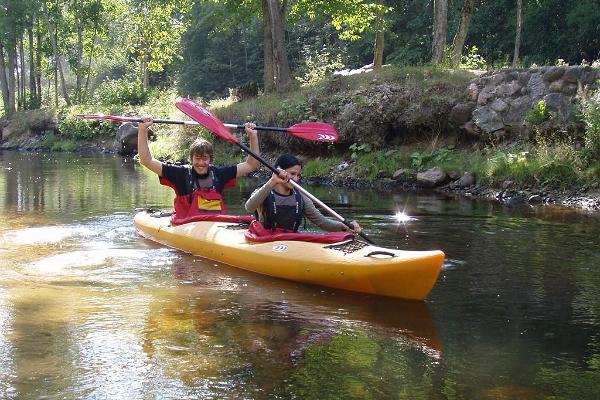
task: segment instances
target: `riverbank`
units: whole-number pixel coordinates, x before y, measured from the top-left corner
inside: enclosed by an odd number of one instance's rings
[[[598,197],[600,162],[600,98],[592,92],[587,97],[597,101],[589,103],[572,94],[573,78],[588,82],[594,69],[573,67],[543,67],[529,70],[488,72],[426,68],[393,68],[379,72],[348,76],[333,76],[315,85],[298,88],[290,92],[213,101],[208,107],[224,121],[238,123],[248,120],[259,121],[261,125],[290,126],[301,121],[324,121],[332,123],[341,135],[336,144],[315,143],[279,133],[261,132],[261,149],[273,159],[283,152],[295,153],[305,160],[304,176],[320,184],[380,188],[384,190],[416,190],[425,188],[453,194],[497,200],[509,205],[530,204],[557,204],[588,209],[598,209]],[[142,107],[82,105],[59,111],[40,110],[29,111],[1,124],[4,133],[1,147],[15,149],[118,153],[123,146],[117,139],[117,124],[82,121],[74,117],[79,113],[143,114],[172,119],[186,119],[173,105],[176,97],[175,92],[169,91],[159,95]],[[216,164],[235,164],[243,159],[243,154],[232,150],[231,145],[198,128],[155,124],[156,140],[149,145],[154,157],[168,161],[184,160],[190,143],[199,135],[214,142]]]

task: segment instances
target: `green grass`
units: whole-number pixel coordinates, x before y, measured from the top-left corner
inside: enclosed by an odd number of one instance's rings
[[[65,139],[50,133],[42,136],[38,143],[38,147],[47,150],[61,152],[71,152],[75,151],[79,149],[79,142],[75,140],[71,139]]]
[[[399,169],[407,169],[410,175],[436,167],[448,172],[452,171],[461,175],[467,171],[476,176],[478,183],[498,187],[505,181],[510,180],[521,186],[545,186],[553,188],[574,188],[597,181],[597,177],[600,170],[600,162],[585,169],[582,154],[566,143],[553,143],[555,144],[527,145],[523,144],[501,148],[492,147],[477,151],[469,150],[457,150],[446,148],[439,148],[433,151],[420,151],[380,150],[359,154],[351,165],[347,173],[353,176],[373,181],[384,176],[390,176]]]
[[[333,168],[338,165],[343,161],[341,157],[334,157],[325,159],[318,157],[305,162],[302,173],[304,177],[315,177],[331,175],[330,174]]]

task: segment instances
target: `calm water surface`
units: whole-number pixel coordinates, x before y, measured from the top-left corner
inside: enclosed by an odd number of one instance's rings
[[[427,302],[407,302],[303,285],[253,274],[161,246],[136,236],[132,222],[135,207],[169,208],[172,190],[160,186],[155,176],[132,161],[118,157],[0,152],[0,399],[200,399],[600,399],[600,215],[556,208],[507,208],[487,202],[448,198],[429,193],[383,193],[312,187],[311,191],[349,218],[357,219],[374,240],[388,247],[444,250],[448,256],[441,275]],[[252,181],[227,193],[231,211],[236,212],[257,183]],[[393,214],[404,209],[412,218],[399,224]]]

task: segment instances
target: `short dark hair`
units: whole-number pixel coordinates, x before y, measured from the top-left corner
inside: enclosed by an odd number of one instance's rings
[[[303,167],[303,165],[301,161],[295,156],[290,154],[283,154],[277,159],[275,167],[277,168],[278,167],[282,169],[286,169],[296,165]]]
[[[190,161],[191,162],[194,155],[198,155],[200,156],[204,155],[208,155],[212,161],[213,155],[213,148],[212,144],[208,141],[201,138],[199,138],[194,141],[190,147],[189,153]]]

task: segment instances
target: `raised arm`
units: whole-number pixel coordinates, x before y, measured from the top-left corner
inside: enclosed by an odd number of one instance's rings
[[[257,170],[260,164],[258,160],[253,157],[248,155],[247,159],[243,162],[237,165],[237,173],[236,177],[240,177],[249,175],[253,171]],[[245,131],[248,135],[249,139],[249,147],[255,154],[260,155],[257,133],[254,123],[245,123]]]
[[[138,152],[140,163],[153,172],[162,177],[162,163],[152,157],[149,147],[148,142],[148,127],[153,124],[153,120],[148,117],[142,117],[142,122],[139,123],[138,128]]]

